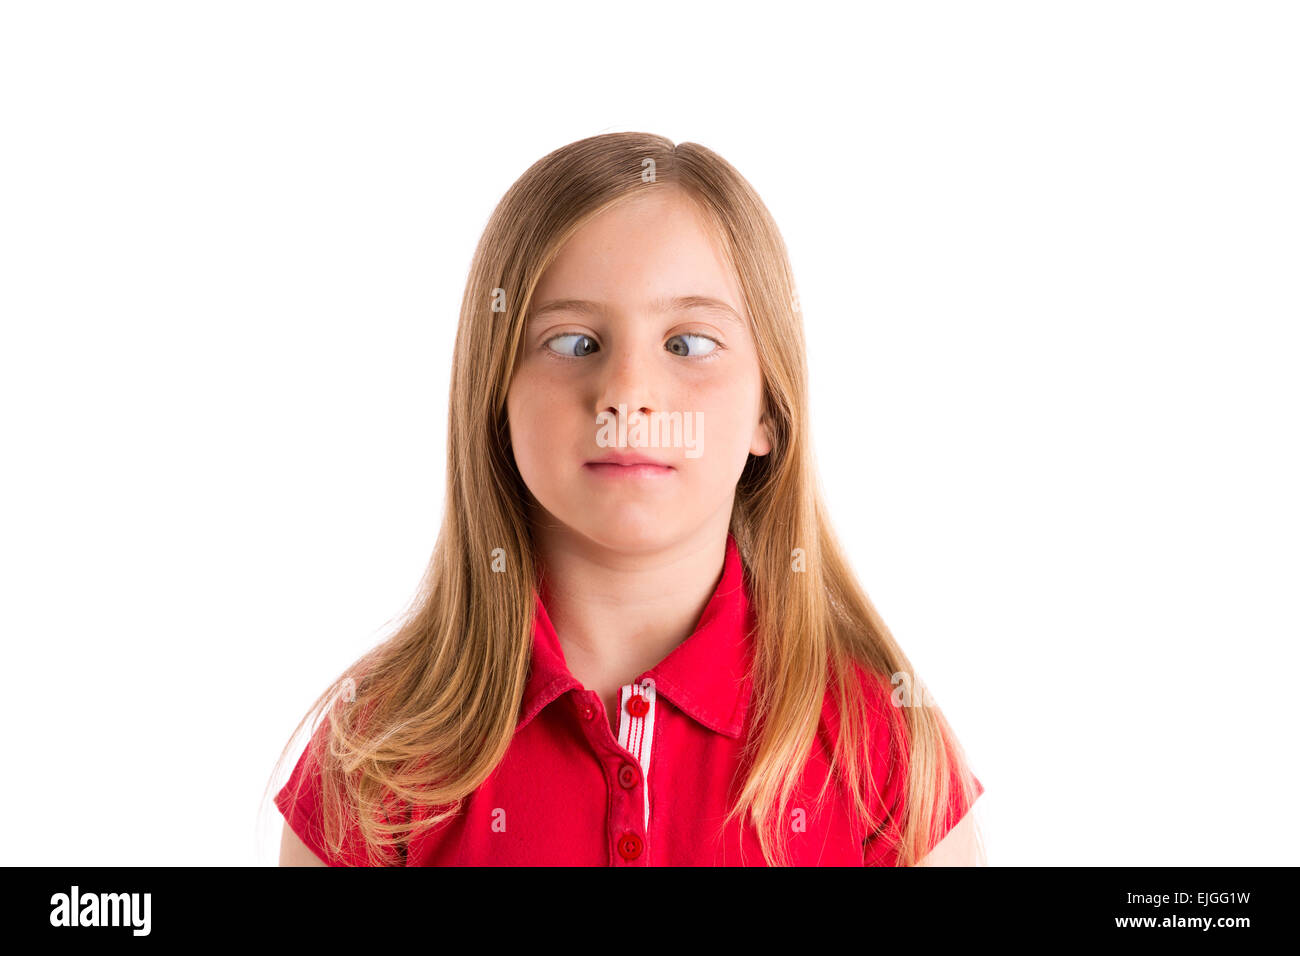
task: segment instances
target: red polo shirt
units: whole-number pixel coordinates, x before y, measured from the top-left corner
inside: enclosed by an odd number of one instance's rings
[[[405,865],[739,865],[764,863],[754,828],[734,821],[717,833],[735,792],[752,686],[749,670],[754,620],[736,542],[729,534],[722,576],[693,633],[656,666],[622,689],[617,735],[613,734],[598,693],[584,689],[569,671],[541,593],[537,595],[531,669],[512,743],[493,773],[464,801],[460,813],[414,839],[405,856]],[[897,853],[882,832],[852,823],[845,789],[833,782],[820,808],[815,799],[828,770],[836,717],[829,691],[823,705],[823,724],[790,807],[789,858],[794,865],[896,865]],[[899,818],[905,780],[906,746],[901,711],[891,703],[889,680],[858,670],[859,685],[871,720],[869,749],[873,778],[882,793],[870,806],[873,822]],[[365,865],[359,830],[349,832],[343,854],[331,858],[324,848],[319,807],[319,771],[311,750],[322,743],[329,728],[323,721],[275,802],[296,834],[329,865]],[[957,794],[951,803],[941,831],[946,834],[970,808]],[[296,805],[292,790],[306,774],[306,785]]]

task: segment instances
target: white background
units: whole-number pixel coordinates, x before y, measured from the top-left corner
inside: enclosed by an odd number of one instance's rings
[[[0,620],[5,666],[5,864],[272,864],[282,821],[262,790],[292,727],[324,684],[376,640],[412,595],[440,525],[449,363],[471,253],[494,203],[527,166],[553,148],[602,131],[645,130],[714,148],[750,178],[779,222],[793,259],[808,338],[816,448],[837,529],[867,590],[937,696],[988,791],[978,804],[993,864],[1292,864],[1297,857],[1294,691],[1298,633],[1297,264],[1300,260],[1300,19],[1291,3],[1089,3],[720,4],[16,3],[0,7],[0,441]]]

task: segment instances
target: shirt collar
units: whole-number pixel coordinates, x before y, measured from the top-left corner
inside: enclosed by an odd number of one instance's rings
[[[736,739],[741,735],[752,690],[750,671],[754,618],[739,551],[732,534],[728,533],[722,575],[692,634],[657,665],[637,677],[634,683],[652,677],[655,691],[706,728]],[[582,686],[566,667],[563,652],[543,600],[544,583],[535,590],[535,610],[531,664],[516,731],[522,729],[541,709],[565,692]]]

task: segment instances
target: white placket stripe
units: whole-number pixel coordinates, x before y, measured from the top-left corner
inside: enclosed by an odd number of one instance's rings
[[[656,696],[653,684],[625,684],[621,689],[619,734],[618,743],[636,758],[642,770],[645,820],[645,826],[648,834],[650,809],[649,802],[649,772],[653,738]],[[627,702],[634,697],[644,698],[647,708],[643,716],[635,716],[628,711]]]

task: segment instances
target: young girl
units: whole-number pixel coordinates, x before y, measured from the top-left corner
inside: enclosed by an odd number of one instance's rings
[[[325,714],[275,803],[286,818],[281,862],[339,865],[728,865],[732,864],[859,865],[970,864],[983,861],[969,808],[982,791],[954,736],[849,568],[831,529],[818,488],[810,440],[803,330],[785,246],[767,210],[746,179],[710,149],[639,132],[590,137],[555,151],[532,166],[500,201],[476,250],[462,304],[451,380],[445,520],[418,595],[393,635],[337,677],[298,725]]]

